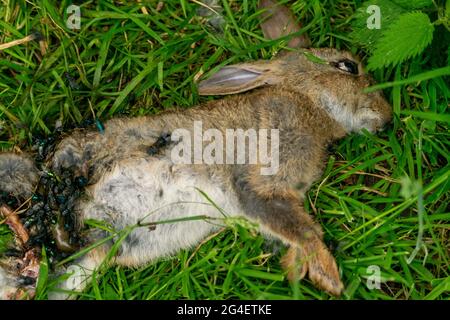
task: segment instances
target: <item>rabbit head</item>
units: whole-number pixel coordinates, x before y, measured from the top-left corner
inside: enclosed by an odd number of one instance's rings
[[[392,117],[391,107],[380,92],[365,93],[364,89],[373,84],[373,78],[365,73],[359,60],[349,52],[328,48],[309,48],[310,41],[305,34],[290,38],[288,45],[292,50],[282,52],[270,62],[262,60],[248,63],[243,63],[224,67],[208,79],[199,83],[199,95],[222,95],[238,93],[261,87],[274,86],[304,95],[310,98],[317,106],[322,108],[348,132],[358,132],[364,129],[373,132],[380,130]],[[259,4],[264,10],[262,15],[265,19],[261,26],[266,37],[270,39],[277,39],[301,30],[291,12],[286,7],[278,5],[269,0],[264,0]]]

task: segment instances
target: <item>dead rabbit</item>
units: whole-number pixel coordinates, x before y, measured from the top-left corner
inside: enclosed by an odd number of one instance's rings
[[[353,132],[360,132],[363,128],[374,133],[391,120],[391,108],[380,92],[363,93],[363,89],[374,83],[356,58],[349,53],[329,48],[310,48],[309,38],[304,34],[290,38],[289,46],[295,50],[286,50],[270,61],[263,60],[227,66],[199,84],[199,93],[203,95],[235,95],[181,111],[171,111],[151,116],[132,118],[116,118],[106,122],[104,132],[78,130],[62,140],[46,162],[48,170],[57,173],[69,168],[89,178],[89,184],[85,189],[85,196],[78,199],[75,206],[79,228],[87,218],[104,221],[117,230],[148,221],[162,221],[201,215],[220,219],[223,214],[213,206],[204,205],[205,198],[198,190],[202,190],[225,212],[232,216],[242,216],[258,224],[262,233],[280,240],[290,247],[281,261],[292,281],[307,275],[316,286],[334,295],[340,295],[344,287],[335,260],[323,242],[323,232],[320,226],[303,208],[305,193],[320,176],[327,156],[327,145]],[[215,133],[225,135],[227,129],[258,130],[277,130],[279,136],[269,139],[279,156],[277,169],[270,174],[262,174],[262,163],[227,164],[213,163],[179,163],[173,160],[173,152],[184,140],[173,133],[180,129],[192,135],[198,122],[206,130],[213,129]],[[192,220],[134,229],[125,239],[112,262],[124,266],[140,266],[195,246],[218,228],[217,224],[206,220]],[[0,189],[18,196],[27,197],[33,193],[40,173],[28,156],[4,152],[0,157]],[[66,291],[82,291],[112,245],[109,241],[80,258],[62,271],[72,274],[59,288]],[[264,0],[259,5],[267,10],[260,16],[264,19],[261,25],[265,36],[270,39],[276,39],[301,30],[292,14],[286,7]],[[5,299],[17,297],[16,293],[21,284],[17,271],[4,267],[0,269],[0,297]],[[108,234],[94,230],[86,236],[89,244],[95,242]],[[66,292],[52,292],[48,297],[58,299],[70,297]]]

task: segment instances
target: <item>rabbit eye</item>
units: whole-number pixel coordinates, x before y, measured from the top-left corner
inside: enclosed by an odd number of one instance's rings
[[[350,60],[346,59],[344,59],[333,63],[334,67],[335,67],[346,72],[356,75],[359,73],[358,69],[358,65],[354,62]]]

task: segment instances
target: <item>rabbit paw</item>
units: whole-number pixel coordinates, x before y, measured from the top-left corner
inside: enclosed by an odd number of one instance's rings
[[[9,259],[9,261],[3,260],[1,265],[4,265],[8,268],[0,267],[0,300],[20,300],[33,299],[36,287],[35,286],[39,271],[35,260],[27,261],[34,258],[29,256],[32,254],[28,254],[22,259]]]
[[[319,241],[314,241],[295,247],[290,247],[288,251],[281,261],[283,267],[287,272],[287,276],[290,281],[294,281],[302,279],[307,273],[312,282],[319,287],[336,296],[340,296],[344,287],[341,281],[335,260],[323,243]]]
[[[39,179],[38,171],[31,160],[23,156],[12,153],[4,153],[0,155],[0,191],[3,191],[14,194],[16,196],[28,196],[33,192],[33,188]]]
[[[84,162],[83,159],[84,148],[78,141],[78,140],[72,137],[67,137],[59,144],[55,152],[51,161],[51,165],[52,169],[56,172],[60,172],[66,169],[73,169],[76,171],[81,171]]]
[[[63,274],[67,275],[67,278],[63,281],[57,284],[57,286],[48,292],[48,300],[72,300],[77,298],[79,294],[83,291],[84,287],[88,284],[91,272],[78,265],[72,265],[65,269]]]
[[[73,264],[69,266],[64,270],[59,270],[60,275],[65,275],[65,279],[57,284],[53,289],[48,292],[48,300],[69,300],[76,299],[90,282],[92,277],[92,274],[101,263],[103,256],[99,256],[97,251],[94,249],[82,258],[78,260]]]
[[[0,300],[9,300],[14,299],[18,290],[18,289],[15,285],[16,281],[4,270],[0,267]]]

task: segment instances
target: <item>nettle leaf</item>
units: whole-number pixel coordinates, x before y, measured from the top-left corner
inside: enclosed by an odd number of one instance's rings
[[[428,7],[432,5],[434,1],[430,0],[392,0],[393,2],[402,7],[408,9],[420,9]]]
[[[363,3],[361,7],[357,9],[352,19],[352,27],[353,31],[350,33],[350,37],[357,43],[370,51],[373,51],[377,42],[381,37],[385,30],[387,30],[392,23],[402,14],[408,11],[390,0],[371,0]],[[380,29],[369,29],[368,25],[368,21],[372,14],[367,12],[368,7],[374,5],[380,7]]]
[[[378,42],[372,56],[369,60],[368,69],[371,70],[391,65],[395,65],[419,54],[432,42],[434,27],[430,21],[429,17],[425,14],[421,12],[404,13],[391,25],[389,29],[384,32],[383,36]]]

